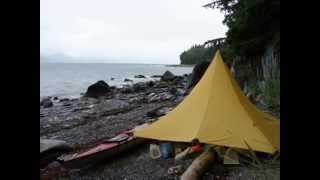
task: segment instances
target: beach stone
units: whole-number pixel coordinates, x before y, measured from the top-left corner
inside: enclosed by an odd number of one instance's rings
[[[195,65],[195,67],[194,67],[190,78],[191,78],[187,86],[187,88],[191,88],[195,86],[199,81],[202,77],[206,70],[210,64],[210,62],[206,61],[202,61],[204,62],[201,62]]]
[[[180,76],[176,76],[173,81],[173,84],[178,85],[182,85],[183,81],[184,81],[184,77]]]
[[[148,98],[147,102],[149,103],[159,101],[160,100],[160,96],[156,95],[153,96],[149,98]]]
[[[139,101],[139,98],[138,97],[134,97],[134,98],[129,99],[129,103],[134,103]]]
[[[48,169],[56,169],[60,167],[61,167],[61,163],[58,162],[58,161],[54,161],[48,165],[47,168]]]
[[[178,88],[177,89],[176,95],[180,96],[184,95],[185,91],[184,89]]]
[[[155,87],[160,88],[165,88],[169,86],[169,84],[168,83],[164,81],[159,81],[161,82],[156,83]]]
[[[168,100],[172,98],[173,96],[174,95],[167,93],[169,92],[164,92],[160,94],[160,100]]]
[[[180,95],[178,96],[174,99],[174,102],[179,102],[183,101],[184,97],[185,96]]]
[[[170,93],[174,95],[178,94],[177,93],[177,88],[173,87],[170,87],[169,90]]]
[[[174,79],[175,77],[176,76],[172,73],[173,72],[167,71],[162,75],[161,80],[162,81],[170,81]]]
[[[101,80],[89,86],[85,95],[85,96],[89,97],[93,97],[95,98],[106,94],[110,92],[110,88],[108,84],[105,82]]]
[[[120,92],[123,93],[128,94],[129,93],[133,93],[134,91],[133,87],[129,86],[126,86],[122,88],[121,87]]]
[[[135,75],[134,78],[147,78],[143,75]]]
[[[48,108],[53,106],[53,103],[50,98],[46,98],[44,99],[40,102],[40,106],[43,106],[44,108]]]
[[[48,139],[40,139],[40,155],[50,150],[56,149],[63,150],[67,150],[72,149],[72,147],[64,141],[60,140]]]
[[[157,110],[156,114],[157,116],[161,116],[165,115],[170,111],[173,109],[168,107],[164,107],[162,108]]]

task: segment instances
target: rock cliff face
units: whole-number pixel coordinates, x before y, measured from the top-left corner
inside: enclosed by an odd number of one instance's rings
[[[277,48],[270,45],[266,49],[263,55],[259,57],[252,57],[245,60],[241,57],[235,58],[232,63],[231,71],[245,94],[252,92],[256,95],[261,94],[265,96],[262,102],[264,104],[267,106],[274,104],[276,104],[276,106],[280,106],[280,89],[279,85],[280,81],[280,48]]]

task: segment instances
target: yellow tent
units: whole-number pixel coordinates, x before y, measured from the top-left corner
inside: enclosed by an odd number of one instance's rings
[[[218,50],[215,56],[202,78],[187,97],[173,110],[149,126],[135,132],[135,136],[145,138],[169,141],[189,142],[196,138],[202,143],[211,144],[244,149],[251,149],[255,151],[259,151],[269,153],[273,153],[280,149],[280,123],[278,119],[259,110],[242,94],[241,90],[232,76],[228,68],[223,61],[219,51]]]

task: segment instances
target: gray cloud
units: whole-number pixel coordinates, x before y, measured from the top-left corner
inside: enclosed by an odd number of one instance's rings
[[[118,1],[104,0],[41,0],[40,17],[40,39],[41,53],[48,54],[62,53],[68,56],[93,58],[108,62],[115,60],[119,62],[154,63],[179,63],[179,53],[196,43],[201,43],[207,40],[224,36],[227,29],[222,23],[223,14],[216,10],[207,9],[200,7],[208,1],[192,0],[137,0],[133,1],[129,0]]]

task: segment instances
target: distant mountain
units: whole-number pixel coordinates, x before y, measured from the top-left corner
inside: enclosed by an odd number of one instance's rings
[[[73,59],[73,58],[61,53],[57,53],[55,54],[40,54],[40,62],[47,63],[56,63],[67,62]]]

